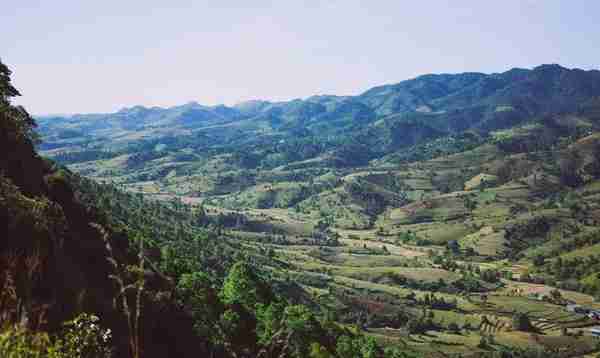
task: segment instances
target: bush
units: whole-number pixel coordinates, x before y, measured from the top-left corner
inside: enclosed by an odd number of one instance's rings
[[[460,333],[460,328],[455,322],[451,322],[448,326],[448,330],[453,333]]]
[[[7,358],[107,358],[112,356],[112,350],[109,344],[111,339],[111,329],[104,329],[98,324],[99,318],[93,315],[83,314],[73,320],[65,323],[62,332],[54,337],[44,332],[34,332],[18,326],[6,326],[0,334],[0,357]]]
[[[50,337],[45,333],[39,333],[31,332],[23,328],[15,327],[5,327],[0,335],[0,356],[8,358],[32,358],[55,357],[59,357],[56,355],[52,356],[49,351],[55,351],[55,349],[51,347]]]

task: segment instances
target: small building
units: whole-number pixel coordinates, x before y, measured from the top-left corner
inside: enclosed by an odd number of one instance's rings
[[[581,314],[588,315],[591,311],[590,309],[586,307],[580,306],[575,308],[575,312]]]
[[[590,328],[589,331],[593,338],[600,339],[600,326],[597,326]]]
[[[592,310],[594,311],[590,311],[587,315],[590,319],[596,320],[600,320],[600,311]]]

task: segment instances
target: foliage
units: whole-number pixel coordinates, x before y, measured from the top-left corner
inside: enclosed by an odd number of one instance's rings
[[[266,284],[246,262],[236,262],[231,268],[223,284],[220,297],[226,305],[241,305],[250,310],[254,310],[258,303],[269,303],[272,299],[272,294]]]
[[[70,321],[66,322],[63,327],[65,327],[60,339],[60,351],[65,357],[82,358],[101,358],[110,357],[112,353],[110,342],[112,335],[111,330],[102,328],[99,324],[99,317],[87,314],[83,314]]]
[[[112,336],[111,330],[103,328],[99,325],[99,319],[96,315],[82,314],[72,320],[64,323],[62,331],[56,335],[52,336],[45,332],[34,332],[18,326],[11,326],[5,327],[0,335],[0,356],[8,358],[40,358],[44,357],[53,358],[108,358],[112,356],[112,349],[110,345]]]
[[[357,357],[366,358],[373,358],[378,356],[379,352],[375,341],[372,337],[362,336],[353,337],[344,335],[338,339],[336,350],[338,357],[343,358],[353,358]]]

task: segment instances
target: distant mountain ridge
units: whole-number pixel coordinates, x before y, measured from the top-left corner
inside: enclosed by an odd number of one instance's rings
[[[100,150],[129,151],[151,142],[163,148],[176,151],[186,148],[196,151],[200,148],[236,146],[250,153],[257,148],[274,147],[277,142],[302,139],[323,144],[309,154],[298,156],[295,160],[304,160],[328,153],[330,157],[355,157],[358,152],[363,154],[358,162],[341,158],[341,165],[356,165],[432,139],[471,131],[484,137],[491,131],[510,127],[545,115],[575,112],[600,98],[600,71],[594,70],[567,69],[558,65],[542,65],[530,70],[517,68],[500,73],[487,74],[472,72],[456,74],[428,74],[394,84],[374,87],[356,96],[321,95],[281,102],[258,100],[243,102],[233,106],[207,106],[194,102],[168,108],[133,106],[108,114],[81,114],[65,117],[58,116],[39,118],[39,130],[45,140],[40,149],[50,156],[62,151]]]
[[[356,96],[317,95],[302,99],[278,102],[273,102],[266,100],[254,100],[242,102],[232,106],[219,105],[207,106],[194,102],[166,108],[137,106],[126,107],[114,113],[104,114],[75,114],[67,117],[74,119],[87,119],[104,118],[108,116],[126,119],[132,115],[143,119],[152,119],[156,116],[174,119],[178,116],[200,120],[248,118],[258,115],[271,115],[287,117],[306,117],[313,118],[336,110],[343,105],[365,105],[375,117],[414,111],[423,106],[439,109],[458,108],[475,104],[484,100],[489,103],[503,100],[509,102],[514,99],[515,94],[523,94],[522,91],[529,90],[533,101],[534,97],[541,101],[552,98],[558,95],[598,95],[600,71],[592,70],[569,69],[554,64],[538,66],[531,70],[519,68],[515,68],[502,73],[487,74],[474,72],[455,74],[428,74],[394,84],[378,86],[370,89]],[[41,116],[41,120],[45,121],[49,118],[63,118],[67,116]],[[553,84],[543,88],[541,84]]]
[[[388,101],[390,95],[409,94],[425,96],[419,100],[434,100],[464,89],[468,89],[472,84],[485,91],[482,87],[488,86],[487,90],[493,90],[495,85],[527,79],[529,75],[534,74],[558,76],[568,73],[572,75],[581,75],[585,74],[599,76],[600,70],[569,69],[557,64],[543,64],[532,69],[516,68],[500,73],[493,73],[489,74],[478,72],[427,74],[393,84],[380,85],[367,90],[357,96],[316,95],[310,96],[305,99],[299,98],[287,101],[272,101],[261,99],[257,99],[240,102],[232,106],[227,106],[222,104],[209,106],[193,101],[180,105],[168,107],[135,105],[131,107],[125,107],[113,113],[101,113],[105,115],[111,114],[128,113],[146,110],[175,110],[183,108],[196,108],[233,111],[247,115],[259,113],[266,109],[274,106],[278,107],[297,102],[309,102],[314,103],[329,102],[335,99],[342,101],[346,99],[354,98],[377,107],[381,106],[382,102],[377,100],[383,97]],[[70,116],[75,117],[88,114],[78,113],[76,114],[52,114],[36,116],[41,118]],[[410,110],[415,110],[415,105],[406,107]],[[409,98],[403,98],[408,102]]]

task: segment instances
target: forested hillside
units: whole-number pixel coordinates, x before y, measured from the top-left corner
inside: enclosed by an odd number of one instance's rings
[[[221,233],[221,226],[214,219],[179,202],[161,203],[90,181],[38,155],[33,148],[38,141],[35,122],[23,108],[11,105],[11,98],[20,95],[11,84],[9,68],[0,63],[0,221],[5,230],[0,246],[0,357],[230,357],[384,356],[383,349],[371,338],[363,336],[360,330],[342,326],[321,315],[317,308],[301,305],[302,301],[310,304],[301,287],[292,282],[277,281],[258,265],[283,266],[262,252],[248,249]],[[399,351],[387,350],[386,356],[401,356]]]

